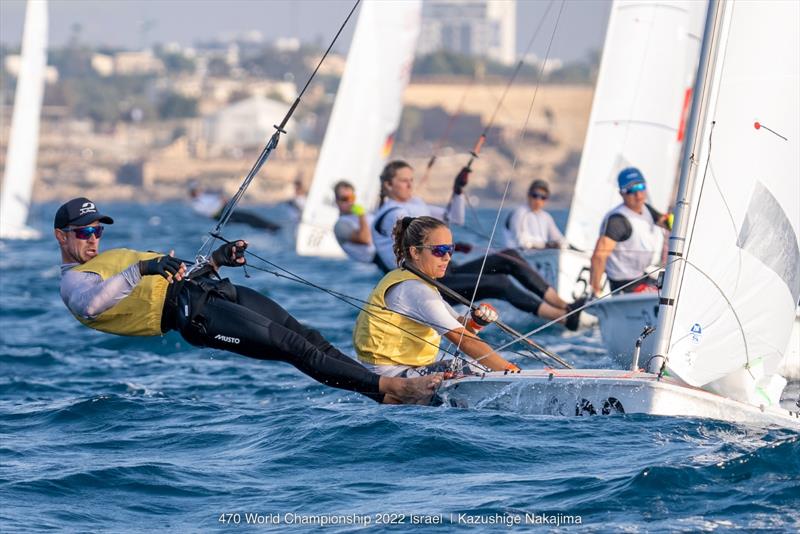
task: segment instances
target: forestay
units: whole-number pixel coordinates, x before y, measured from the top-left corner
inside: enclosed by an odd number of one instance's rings
[[[659,325],[669,343],[667,366],[670,371],[692,385],[708,387],[726,396],[757,404],[776,403],[784,382],[774,375],[788,344],[800,292],[800,246],[797,241],[800,224],[800,37],[796,27],[800,18],[800,2],[726,2],[717,18],[719,41],[711,51],[707,107],[701,111],[698,129],[697,178],[689,196],[693,210],[689,215],[685,261],[677,292],[674,324]]]
[[[332,187],[337,181],[345,179],[354,184],[358,201],[370,209],[378,199],[380,171],[391,151],[394,135],[399,123],[402,109],[402,96],[409,79],[420,25],[421,1],[367,1],[362,6],[350,50],[320,154],[298,232],[296,248],[300,255],[339,257],[345,256],[331,231],[339,215],[334,202]]]
[[[36,237],[38,233],[25,225],[27,220],[35,176],[39,137],[40,114],[44,90],[47,53],[48,18],[46,0],[29,0],[27,4],[21,54],[21,63],[17,83],[2,188],[0,195],[0,238],[7,239]]]
[[[666,209],[672,199],[683,139],[685,118],[690,104],[706,7],[706,2],[661,1],[649,2],[616,0],[612,8],[585,142],[566,230],[567,241],[579,249],[591,251],[594,247],[602,220],[607,211],[621,202],[616,181],[618,171],[627,166],[638,167],[647,179],[650,203],[660,210]],[[580,270],[588,264],[587,258],[566,252],[560,258],[559,294],[569,295]]]

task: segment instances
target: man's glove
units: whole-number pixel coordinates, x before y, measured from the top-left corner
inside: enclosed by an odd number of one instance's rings
[[[498,320],[499,316],[498,312],[491,304],[483,303],[471,312],[471,315],[467,325],[473,331],[477,332],[489,324]]]
[[[244,258],[244,253],[247,247],[247,242],[240,240],[223,244],[218,249],[213,252],[211,257],[215,265],[218,267],[224,266],[237,267],[244,265],[247,261]],[[240,262],[238,260],[240,259],[245,260]]]
[[[457,242],[454,244],[454,248],[455,252],[458,252],[467,254],[471,252],[473,248],[471,244],[463,242]]]
[[[351,208],[351,214],[358,216],[363,216],[366,212],[365,208],[361,205],[359,204],[353,204]]]
[[[458,174],[455,179],[453,187],[453,193],[457,195],[462,194],[464,186],[468,185],[469,175],[472,171],[468,167],[463,167]]]
[[[169,280],[179,271],[182,261],[172,256],[164,255],[148,260],[143,260],[139,262],[139,268],[141,276],[160,275]]]

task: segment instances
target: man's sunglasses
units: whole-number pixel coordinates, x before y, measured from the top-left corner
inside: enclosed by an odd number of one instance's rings
[[[61,229],[65,232],[74,232],[76,238],[82,240],[86,240],[90,239],[94,235],[99,240],[102,236],[104,228],[103,226],[86,226],[88,227],[71,228]]]
[[[440,245],[420,245],[415,248],[422,249],[429,249],[434,257],[443,257],[447,254],[453,255],[455,248],[455,244],[444,244]]]
[[[629,195],[646,190],[646,184],[642,183],[638,183],[638,184],[633,185],[623,190],[624,194]]]
[[[336,197],[336,202],[350,202],[354,200],[355,199],[354,195],[344,195]]]
[[[534,192],[535,193],[530,193],[530,197],[534,199],[547,200],[550,196],[547,194],[538,193]]]

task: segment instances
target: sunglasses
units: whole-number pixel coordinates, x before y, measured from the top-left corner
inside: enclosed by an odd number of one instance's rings
[[[336,197],[336,202],[349,202],[354,200],[356,198],[352,195],[342,195],[344,196],[340,196]]]
[[[642,183],[638,183],[623,190],[624,194],[629,195],[646,190],[646,184]]]
[[[102,236],[104,228],[103,226],[87,226],[89,227],[72,228],[62,229],[62,231],[67,232],[74,232],[76,238],[82,240],[86,240],[90,239],[94,235],[99,240]]]
[[[415,248],[422,249],[429,249],[434,257],[443,257],[447,254],[453,255],[455,248],[455,244],[444,244],[440,245],[420,245]]]
[[[547,200],[550,196],[547,194],[536,193],[534,192],[529,195],[530,197],[534,199]]]

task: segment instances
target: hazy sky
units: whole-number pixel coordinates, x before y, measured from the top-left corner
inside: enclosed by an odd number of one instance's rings
[[[52,45],[63,45],[69,38],[74,24],[82,25],[82,41],[136,49],[144,44],[176,42],[189,46],[197,40],[205,40],[236,32],[259,30],[267,40],[279,37],[297,37],[306,42],[318,38],[327,44],[352,5],[350,0],[57,0],[49,0],[50,40]],[[588,50],[602,48],[611,0],[567,0],[550,56],[569,60],[583,57]],[[21,37],[25,0],[0,0],[0,42],[18,46]],[[540,17],[545,11],[550,0],[517,0],[517,46],[519,53],[525,48]],[[339,51],[345,51],[352,34],[353,23],[340,39]],[[547,40],[539,37],[533,51],[543,56]],[[560,2],[556,0],[552,12],[557,12]]]

